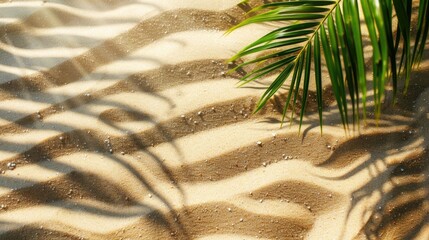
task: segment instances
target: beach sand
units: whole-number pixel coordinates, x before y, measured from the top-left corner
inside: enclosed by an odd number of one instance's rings
[[[429,239],[428,209],[429,155],[427,151],[429,136],[429,59],[428,54],[413,77],[407,96],[400,96],[396,106],[386,108],[378,125],[369,117],[366,124],[348,134],[344,131],[327,84],[323,132],[321,136],[316,110],[312,101],[298,137],[298,122],[280,128],[283,96],[276,96],[259,114],[251,114],[258,99],[273,78],[268,77],[240,88],[235,87],[242,73],[227,73],[230,67],[225,61],[244,46],[270,30],[273,26],[251,25],[224,36],[225,31],[244,18],[246,7],[238,7],[239,0],[53,0],[44,1],[0,1],[0,170],[0,239],[104,239],[332,239]]]

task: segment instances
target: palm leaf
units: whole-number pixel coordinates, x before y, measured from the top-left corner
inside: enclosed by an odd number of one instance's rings
[[[254,80],[279,71],[279,75],[267,89],[256,106],[255,112],[259,111],[291,75],[290,87],[287,95],[282,118],[282,125],[288,109],[292,108],[290,119],[292,120],[300,87],[303,87],[299,123],[301,128],[307,104],[312,63],[314,64],[319,121],[321,128],[323,124],[322,67],[323,58],[329,74],[335,100],[337,103],[344,129],[348,130],[350,115],[353,120],[353,126],[367,117],[367,88],[372,85],[374,97],[374,111],[377,120],[380,116],[386,85],[391,82],[395,97],[400,80],[404,81],[404,91],[406,91],[412,70],[421,61],[429,29],[429,0],[419,0],[416,23],[412,23],[412,0],[361,0],[359,5],[357,0],[292,0],[268,3],[253,7],[250,12],[257,13],[232,28],[228,32],[250,24],[272,22],[277,22],[282,25],[249,45],[232,57],[230,61],[258,53],[262,54],[237,66],[234,70],[249,65],[255,65],[254,69],[242,78],[242,85]],[[367,79],[364,52],[364,36],[362,32],[362,18],[368,32],[372,54],[372,79]],[[395,26],[391,23],[395,15],[399,23]],[[412,24],[418,26],[412,33]],[[415,32],[413,46],[411,41]]]

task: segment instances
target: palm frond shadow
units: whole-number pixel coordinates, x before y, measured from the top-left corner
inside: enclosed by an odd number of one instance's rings
[[[387,178],[400,178],[415,177],[414,181],[398,181],[392,183],[393,187],[390,191],[383,192],[383,197],[374,205],[377,207],[362,230],[369,239],[381,238],[388,239],[393,236],[397,239],[415,239],[420,234],[421,230],[429,224],[429,212],[426,205],[429,199],[426,189],[429,187],[429,180],[427,176],[429,156],[427,150],[424,153],[394,167]],[[365,196],[368,194],[365,189],[359,189],[355,194]]]
[[[140,170],[131,165],[115,155],[109,154],[101,138],[95,138],[85,130],[78,130],[65,133],[61,135],[67,144],[59,147],[60,151],[65,151],[58,155],[58,152],[52,152],[50,148],[44,146],[52,146],[52,143],[60,139],[58,135],[50,141],[49,140],[41,145],[37,145],[18,155],[18,158],[24,158],[27,163],[37,163],[44,160],[52,160],[71,151],[103,151],[109,160],[118,163],[136,178],[148,192],[152,194],[163,202],[168,207],[172,219],[176,216],[174,208],[170,204],[168,200],[161,195],[158,191],[153,188],[151,183],[142,175]],[[157,156],[145,150],[145,149],[153,144],[149,142],[142,142],[140,138],[137,138],[130,134],[129,141],[133,143],[134,147],[143,151],[150,156],[153,161],[155,161],[170,181],[171,183],[175,184],[176,188],[181,192],[181,188],[172,177],[170,171],[163,164],[161,159]],[[73,171],[80,171],[69,165],[60,163],[50,164],[43,164],[43,162],[37,166],[59,172],[64,172],[68,176],[73,175]],[[20,179],[7,179],[7,177],[0,176],[1,186],[12,188],[6,184],[11,182],[15,188]],[[50,194],[44,195],[50,197],[46,202],[56,201],[56,194],[62,191],[60,189]],[[4,162],[2,160],[3,170],[8,162],[20,162],[6,159]],[[22,189],[18,190],[18,199],[22,199]],[[181,229],[181,233],[186,236],[186,232],[180,227],[180,221],[176,224]],[[139,202],[129,200],[129,203],[135,205],[141,205]],[[171,141],[171,136],[164,135],[167,142]],[[83,206],[78,203],[76,209],[83,210]],[[100,208],[95,210],[99,214],[104,215]],[[104,202],[108,202],[108,198],[99,198]],[[101,193],[104,196],[109,196],[109,192]],[[171,142],[172,146],[174,146],[180,154],[180,150]],[[81,147],[72,147],[80,144],[85,144]],[[128,198],[126,193],[122,192],[122,196]],[[97,180],[101,182],[109,182],[109,180]],[[23,181],[23,184],[31,184],[31,182]],[[41,193],[33,194],[35,198]],[[116,184],[108,183],[112,187]],[[34,191],[35,186],[29,188]],[[160,134],[166,134],[162,131],[159,131]],[[172,230],[170,225],[165,226]],[[6,147],[2,143],[1,148]],[[161,222],[170,223],[164,220]],[[152,212],[157,210],[152,208]],[[149,121],[156,122],[153,120],[149,119]],[[94,188],[99,190],[101,188]]]
[[[401,147],[413,144],[418,139],[419,133],[416,129],[409,128],[387,133],[379,133],[368,135],[363,135],[345,142],[338,146],[327,160],[318,164],[319,167],[333,169],[348,169],[345,173],[335,176],[328,177],[324,176],[319,177],[335,181],[342,181],[350,179],[354,177],[359,173],[368,171],[372,174],[370,180],[361,187],[352,192],[350,207],[348,208],[345,226],[350,219],[352,213],[357,206],[365,202],[376,193],[380,193],[381,197],[376,203],[371,203],[366,212],[362,213],[360,221],[367,222],[360,234],[364,234],[367,239],[412,239],[427,223],[427,219],[422,220],[421,214],[427,218],[427,212],[422,206],[416,206],[412,195],[427,188],[427,178],[424,174],[427,170],[427,151],[408,154],[407,158],[395,164],[387,162],[387,158],[392,157],[392,151],[397,151],[399,154]],[[414,207],[420,208],[418,211],[425,211],[414,216],[420,220],[400,227],[397,226],[401,223],[411,223],[403,218],[415,214]],[[397,180],[398,176],[404,178],[402,183]],[[392,184],[392,188],[386,190],[386,185]],[[423,197],[416,200],[426,201],[427,197]],[[362,160],[358,158],[363,156],[370,156]],[[384,234],[388,234],[389,237],[382,238]],[[351,165],[355,166],[352,169],[346,167]],[[401,197],[403,201],[396,202]],[[364,218],[369,215],[372,216],[368,219]],[[354,161],[363,161],[358,164]],[[384,168],[380,169],[381,164]],[[407,237],[402,237],[408,234]],[[398,211],[401,213],[394,213]]]
[[[31,165],[59,173],[60,177],[51,179],[47,182],[40,182],[6,174],[0,176],[0,187],[13,189],[9,194],[10,198],[5,195],[0,195],[0,199],[8,206],[5,212],[23,209],[34,204],[66,209],[75,213],[84,212],[117,218],[141,216],[170,233],[174,233],[186,239],[192,239],[180,218],[175,206],[171,202],[171,196],[165,196],[145,174],[154,174],[142,170],[149,161],[155,163],[157,170],[153,169],[162,182],[167,182],[175,188],[182,204],[187,201],[182,188],[159,154],[152,152],[150,148],[163,144],[170,145],[182,160],[181,149],[174,144],[177,138],[224,124],[230,124],[236,121],[222,121],[220,108],[215,112],[200,117],[199,121],[215,121],[214,125],[196,125],[179,117],[163,122],[143,109],[123,104],[119,101],[103,98],[123,93],[147,94],[168,104],[171,109],[176,108],[174,101],[158,92],[181,84],[225,78],[211,73],[219,73],[228,69],[223,59],[206,59],[169,65],[157,60],[131,56],[132,53],[170,34],[188,30],[207,29],[225,30],[235,24],[241,17],[242,10],[236,7],[220,12],[191,9],[184,9],[165,11],[154,5],[162,13],[137,23],[135,27],[110,39],[100,41],[95,35],[87,36],[80,34],[61,34],[57,35],[75,41],[62,43],[71,50],[81,45],[90,46],[90,49],[71,59],[67,56],[45,57],[37,57],[15,56],[12,52],[2,51],[0,55],[10,60],[2,64],[7,67],[15,65],[23,69],[32,62],[46,60],[45,65],[38,66],[48,69],[31,75],[14,74],[7,72],[1,72],[0,96],[1,100],[22,100],[51,105],[30,114],[18,110],[0,109],[0,117],[8,123],[0,126],[1,132],[0,150],[16,154],[1,161],[0,169],[7,169],[7,163],[13,162],[17,163],[17,169]],[[35,49],[41,51],[58,46],[58,42],[52,41],[39,30],[54,26],[40,26],[41,22],[30,23],[47,12],[36,11],[25,20],[0,26],[0,40],[4,45],[30,53]],[[142,190],[142,195],[136,196],[127,191],[126,185],[120,186],[110,179],[91,174],[92,165],[86,172],[71,164],[56,160],[60,157],[77,152],[94,153],[104,156],[104,161],[117,164],[139,182]],[[125,135],[110,138],[110,147],[105,142],[108,134],[91,127],[78,129],[61,121],[55,122],[49,119],[68,111],[93,118]],[[130,74],[115,74],[99,72],[99,68],[124,58],[132,60],[151,61],[160,67],[153,70]],[[48,90],[87,79],[92,80],[119,80],[115,85],[75,96],[46,92]],[[59,132],[41,142],[29,143],[22,143],[5,138],[10,134],[17,134],[42,130]],[[50,229],[42,230],[26,225],[15,225],[16,230],[0,234],[1,239],[18,239],[23,232],[37,232],[41,236]],[[152,127],[130,134],[120,122],[137,121],[147,123]],[[87,204],[86,200],[99,202],[112,206],[126,209],[130,207],[142,209],[134,213],[118,212]],[[141,201],[143,195],[150,194],[153,199],[159,200],[164,207],[158,209]],[[67,20],[56,22],[65,26],[82,26],[75,21],[78,17],[71,13],[63,16]],[[131,113],[121,120],[109,118],[109,110],[119,110],[119,113]],[[28,45],[32,38],[37,40],[40,46]],[[112,5],[113,9],[131,4],[128,0],[126,4]],[[100,19],[88,20],[96,26]],[[187,69],[191,69],[195,73],[188,77]],[[93,110],[101,107],[108,110],[101,112]],[[141,1],[131,1],[136,4],[147,4]],[[190,112],[185,114],[197,116],[197,112]],[[161,26],[166,31],[158,31],[161,27],[152,26]],[[86,108],[90,104],[96,108]],[[163,81],[170,78],[176,81]],[[62,14],[56,14],[59,19]],[[156,84],[162,81],[164,85]],[[190,20],[196,24],[189,24]]]
[[[328,159],[317,165],[320,167],[339,170],[344,168],[348,170],[336,176],[319,176],[326,179],[337,181],[343,181],[353,178],[359,173],[368,171],[371,175],[368,182],[352,192],[350,206],[347,213],[347,222],[351,217],[352,213],[357,206],[364,204],[376,194],[380,196],[376,201],[370,203],[360,220],[366,223],[358,234],[368,239],[412,239],[421,238],[422,230],[429,225],[429,211],[427,207],[428,196],[427,191],[429,181],[428,177],[429,167],[428,162],[429,158],[427,141],[426,118],[427,108],[422,112],[415,107],[417,99],[421,99],[422,92],[427,90],[429,86],[425,79],[428,74],[426,70],[418,73],[414,82],[418,87],[410,89],[409,95],[400,98],[396,107],[402,110],[402,106],[406,106],[406,113],[410,114],[412,118],[394,122],[393,126],[404,126],[393,131],[369,134],[365,134],[349,140],[338,146]],[[364,159],[359,158],[363,156],[368,156]],[[412,114],[407,110],[414,110]]]

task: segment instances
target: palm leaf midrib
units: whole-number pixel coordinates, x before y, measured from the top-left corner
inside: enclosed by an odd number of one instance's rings
[[[328,17],[332,15],[333,11],[339,6],[339,3],[343,0],[337,0],[333,6],[332,4],[332,6],[326,14],[325,16],[316,27],[313,32],[309,37],[307,42],[304,44],[302,48],[297,55],[295,60],[294,61],[295,64],[297,60],[298,59],[302,56],[301,55],[307,48],[312,41],[314,37],[316,34],[325,23],[327,21]]]

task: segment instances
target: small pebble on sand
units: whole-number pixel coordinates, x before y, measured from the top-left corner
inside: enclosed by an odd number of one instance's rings
[[[16,163],[12,162],[7,163],[7,166],[9,170],[14,170],[16,167]]]

